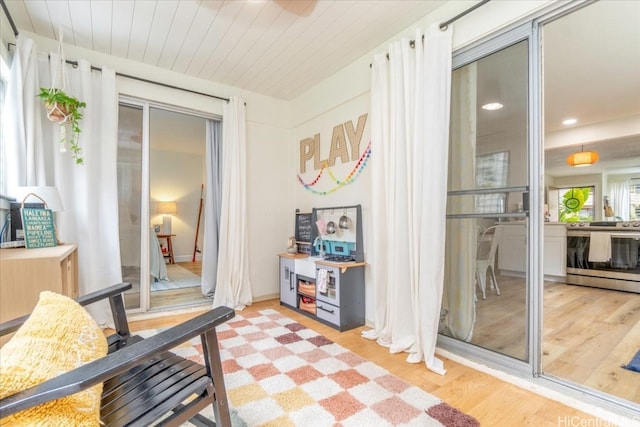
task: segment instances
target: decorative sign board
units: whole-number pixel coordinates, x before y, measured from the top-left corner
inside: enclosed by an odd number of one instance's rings
[[[57,245],[53,212],[49,209],[27,208],[21,208],[22,221],[24,233],[25,247],[29,249],[34,248],[53,247]]]
[[[298,253],[305,253],[309,254],[311,251],[311,245],[313,237],[312,218],[312,213],[296,213],[295,236],[296,242],[298,245]]]

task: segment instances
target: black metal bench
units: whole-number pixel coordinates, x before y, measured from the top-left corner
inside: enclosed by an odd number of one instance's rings
[[[215,327],[236,316],[232,308],[218,307],[146,339],[130,335],[122,294],[132,286],[124,282],[76,299],[83,306],[108,298],[114,318],[115,333],[108,338],[109,353],[104,357],[16,394],[0,400],[0,419],[34,406],[79,392],[100,383],[104,383],[101,404],[101,420],[104,426],[142,426],[151,424],[173,426],[189,421],[198,426],[231,426],[230,416]],[[172,354],[169,350],[197,336],[201,336],[205,366]],[[0,324],[0,336],[15,332],[29,316]],[[198,413],[210,404],[214,407],[215,423]]]

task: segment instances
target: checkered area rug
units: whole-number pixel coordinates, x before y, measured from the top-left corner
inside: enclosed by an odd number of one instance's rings
[[[477,420],[448,405],[437,398],[393,375],[387,371],[274,310],[267,310],[239,315],[217,328],[228,398],[233,411],[234,426],[303,426],[307,427],[340,426],[478,426]],[[202,363],[201,346],[198,339],[174,351],[183,356]],[[140,335],[149,336],[155,331],[142,331]]]

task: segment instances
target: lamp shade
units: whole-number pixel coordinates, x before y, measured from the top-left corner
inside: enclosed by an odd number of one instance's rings
[[[567,164],[574,167],[588,166],[595,163],[599,160],[599,156],[597,152],[593,151],[583,151],[577,152],[572,154],[567,157]]]
[[[177,205],[175,201],[167,201],[163,202],[158,202],[157,208],[157,212],[160,214],[171,215],[175,215],[177,212]]]
[[[64,210],[63,204],[58,191],[56,187],[52,186],[23,186],[17,188],[16,200],[20,203],[25,202],[39,202],[44,201],[46,208],[50,209],[54,212],[59,212]],[[41,201],[37,198],[43,199]]]

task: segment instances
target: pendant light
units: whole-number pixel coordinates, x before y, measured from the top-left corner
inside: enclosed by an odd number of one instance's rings
[[[593,151],[584,151],[584,145],[581,150],[582,151],[571,154],[567,158],[567,164],[573,167],[580,167],[587,166],[591,165],[595,163],[599,160],[599,156],[597,152]]]

